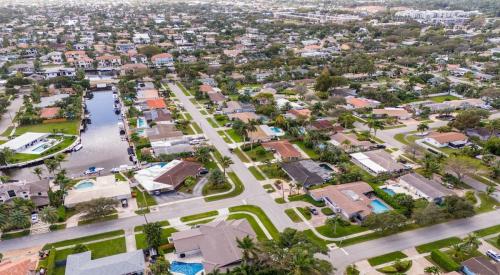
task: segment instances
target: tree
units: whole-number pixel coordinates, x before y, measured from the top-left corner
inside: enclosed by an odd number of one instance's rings
[[[468,252],[470,253],[478,249],[481,244],[481,242],[476,234],[472,233],[471,233],[466,236],[463,241],[463,245],[466,247]]]
[[[259,249],[254,241],[254,239],[248,236],[243,237],[245,238],[240,239],[236,238],[237,246],[237,247],[241,249],[242,251],[242,260],[245,262],[249,262],[257,259],[258,258],[258,254],[261,250]]]
[[[459,259],[461,263],[465,257],[467,251],[465,246],[461,244],[455,244],[450,248],[450,252],[451,252],[453,257]]]
[[[76,254],[85,252],[89,250],[87,246],[84,244],[78,244],[74,245],[72,249],[72,253],[70,254]]]
[[[53,224],[57,222],[59,218],[58,212],[56,208],[51,206],[46,206],[39,212],[40,218],[43,222],[51,224]]]
[[[429,266],[425,268],[424,267],[424,272],[430,274],[434,275],[438,275],[442,273],[441,272],[439,268],[435,266]]]
[[[56,160],[52,159],[48,159],[44,160],[44,166],[45,164],[47,171],[50,173],[48,174],[53,174],[55,170],[56,170],[59,165],[59,164]]]
[[[161,232],[162,230],[161,225],[158,221],[153,223],[149,223],[144,225],[144,232],[148,246],[157,249],[161,244]]]
[[[210,173],[208,178],[208,182],[213,185],[216,186],[222,186],[226,181],[225,175],[219,170],[217,169],[213,169]]]
[[[489,112],[485,110],[479,109],[468,109],[470,110],[465,110],[461,112],[456,116],[454,121],[450,122],[450,126],[454,127],[460,130],[464,130],[468,128],[474,128],[480,125],[481,119],[483,119],[488,118],[489,114]]]
[[[380,130],[384,128],[383,123],[382,121],[374,118],[375,117],[371,117],[366,120],[365,125],[369,126],[370,132],[369,130],[370,133],[373,128],[374,132],[375,137],[376,135],[377,130]]]
[[[415,221],[416,224],[421,225],[428,225],[441,222],[442,221],[446,218],[446,213],[438,206],[434,203],[430,203],[424,208],[419,208],[415,209],[413,214],[412,216]]]
[[[405,216],[394,211],[389,211],[377,214],[373,213],[366,217],[367,218],[363,221],[363,225],[366,226],[372,230],[377,231],[383,233],[396,232],[405,225],[406,220]]]
[[[33,174],[35,174],[39,179],[40,180],[42,179],[43,169],[40,167],[35,167],[33,170]]]
[[[223,156],[220,160],[220,163],[223,168],[223,173],[225,177],[226,175],[226,170],[230,165],[234,163],[231,158],[227,156]]]
[[[153,275],[169,275],[173,274],[170,271],[170,263],[162,256],[157,258],[156,262],[150,265],[151,273],[152,271]]]
[[[2,165],[6,165],[10,162],[11,162],[14,155],[14,151],[8,148],[4,148],[0,150],[0,164]]]
[[[448,170],[454,173],[460,182],[461,181],[462,181],[465,175],[469,174],[473,174],[477,172],[480,168],[480,164],[475,160],[467,156],[463,156],[459,155],[461,156],[451,156],[446,160],[445,165],[446,170]]]
[[[449,216],[453,217],[454,218],[464,218],[473,216],[475,213],[473,205],[468,201],[464,198],[459,197],[455,195],[446,198],[444,203],[445,209]]]
[[[344,112],[339,116],[338,121],[341,125],[342,127],[347,128],[353,128],[353,125],[355,121],[356,121],[354,116],[350,113],[348,112]]]
[[[318,77],[315,84],[314,89],[321,92],[326,92],[332,87],[333,83],[332,84],[332,79],[328,70],[326,69],[324,69],[320,75]]]
[[[399,193],[394,196],[395,201],[401,206],[403,207],[403,214],[407,217],[411,217],[413,210],[415,206],[415,203],[412,197],[413,196],[411,196],[407,194]]]
[[[19,229],[26,228],[30,226],[30,221],[29,212],[27,212],[22,209],[13,209],[9,214],[9,225],[13,227],[14,228]]]
[[[81,213],[86,213],[82,217],[85,219],[94,219],[103,217],[111,214],[115,212],[115,208],[118,204],[117,200],[109,198],[97,198],[89,201],[80,203],[76,205],[76,210]]]
[[[489,185],[490,186],[487,186],[485,191],[486,191],[485,193],[489,196],[495,192],[496,190],[497,189],[493,186]]]
[[[419,125],[418,123],[417,130],[418,131],[420,131],[423,135],[423,132],[428,130],[429,128],[428,124],[426,123],[420,123]]]

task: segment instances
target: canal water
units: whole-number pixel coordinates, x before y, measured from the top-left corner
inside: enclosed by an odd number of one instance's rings
[[[81,143],[83,147],[81,150],[67,154],[66,161],[62,163],[62,168],[66,169],[69,176],[75,177],[83,175],[83,172],[90,167],[100,167],[104,168],[100,175],[108,174],[110,169],[124,164],[131,165],[127,151],[128,143],[122,140],[120,136],[118,124],[121,118],[121,114],[117,115],[114,111],[114,99],[112,91],[100,91],[93,93],[93,98],[86,100],[87,109],[90,115],[91,123],[87,124],[87,128],[81,135]],[[11,179],[22,180],[35,180],[38,178],[32,172],[35,166],[18,169],[12,169],[6,173]],[[44,165],[40,165],[45,171],[46,176],[46,170]]]

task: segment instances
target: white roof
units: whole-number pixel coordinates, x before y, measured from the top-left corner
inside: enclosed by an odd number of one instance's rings
[[[351,158],[352,157],[362,164],[367,167],[372,171],[376,173],[386,172],[387,170],[381,166],[370,159],[369,157],[362,153],[355,153],[351,154]]]
[[[179,164],[182,160],[175,160],[163,165],[158,164],[145,169],[139,170],[134,176],[138,183],[148,192],[156,190],[165,189],[173,189],[172,185],[162,183],[154,181],[154,180],[168,171]]]
[[[26,132],[20,136],[5,143],[1,145],[0,144],[0,149],[7,148],[9,148],[15,151],[24,146],[38,139],[43,138],[51,134],[49,133],[42,133]]]
[[[67,195],[64,200],[66,206],[71,207],[75,206],[76,204],[98,198],[113,198],[117,199],[130,198],[131,196],[131,190],[129,184],[126,182],[116,182],[115,175],[108,175],[110,176],[97,177],[95,181],[93,180],[82,180],[85,181],[90,181],[94,184],[93,187],[80,189],[73,189],[69,190]]]

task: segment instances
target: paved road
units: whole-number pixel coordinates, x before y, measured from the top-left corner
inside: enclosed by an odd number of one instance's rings
[[[496,210],[488,213],[477,215],[473,217],[436,225],[416,230],[400,233],[383,238],[346,247],[342,249],[337,248],[331,251],[329,256],[333,264],[337,269],[337,274],[342,274],[346,266],[361,260],[384,254],[409,248],[422,244],[454,236],[460,236],[476,230],[496,225],[500,223],[500,210]]]
[[[15,116],[16,114],[19,110],[22,105],[23,101],[23,99],[22,95],[20,95],[12,101],[7,109],[6,113],[5,113],[1,116],[0,123],[0,133],[3,133],[8,127],[12,125],[12,120]]]

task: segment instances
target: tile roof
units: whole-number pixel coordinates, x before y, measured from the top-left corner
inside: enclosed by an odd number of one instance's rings
[[[461,133],[457,132],[448,132],[444,133],[434,132],[430,134],[429,133],[428,138],[431,138],[435,140],[439,143],[442,144],[459,141],[465,141],[468,139],[467,136]]]
[[[267,149],[273,149],[284,159],[297,158],[301,158],[302,156],[300,152],[287,140],[282,140],[280,141],[275,141],[264,143],[262,143],[262,146]]]
[[[157,99],[152,99],[146,100],[146,102],[147,106],[151,109],[159,109],[166,108],[166,106],[165,102],[163,98],[159,98]]]
[[[42,109],[41,109],[40,113],[40,117],[44,119],[50,119],[56,117],[61,109],[60,107],[47,107]]]

